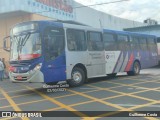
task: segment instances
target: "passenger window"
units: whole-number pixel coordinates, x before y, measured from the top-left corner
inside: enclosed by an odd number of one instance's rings
[[[138,37],[131,37],[130,43],[131,41],[131,46],[132,50],[139,50],[140,48],[139,44],[139,40]]]
[[[84,31],[78,30],[68,29],[67,32],[67,41],[68,49],[71,51],[85,51],[87,48],[86,42],[85,33]]]
[[[103,38],[104,46],[106,51],[116,51],[117,50],[117,46],[116,41],[114,34],[109,33],[105,33],[103,34]]]
[[[119,50],[129,50],[130,48],[128,36],[124,35],[119,35],[117,36],[118,42],[118,44],[119,48],[118,46]]]
[[[88,47],[89,51],[102,51],[103,49],[103,45],[102,40],[101,33],[97,32],[89,32],[88,35]]]
[[[149,50],[152,51],[156,51],[157,50],[156,43],[155,39],[153,38],[149,38],[147,39]]]
[[[52,60],[53,60],[60,55],[61,55],[64,50],[64,30],[60,28],[51,27],[47,27],[49,28],[45,29],[44,34],[45,50],[45,58],[47,61]]]
[[[141,51],[142,50],[144,51],[148,49],[147,47],[147,43],[146,38],[141,38],[139,39]]]

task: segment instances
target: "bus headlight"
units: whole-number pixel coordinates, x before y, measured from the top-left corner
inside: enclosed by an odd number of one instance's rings
[[[33,70],[36,71],[41,69],[42,65],[42,63],[40,63],[37,65],[36,66]]]

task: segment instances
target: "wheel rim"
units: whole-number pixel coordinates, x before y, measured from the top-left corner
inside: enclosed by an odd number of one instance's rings
[[[137,62],[134,67],[134,70],[137,75],[139,72],[139,66]]]
[[[75,81],[73,82],[80,83],[82,79],[82,76],[80,72],[79,71],[75,71],[72,75],[72,79]]]

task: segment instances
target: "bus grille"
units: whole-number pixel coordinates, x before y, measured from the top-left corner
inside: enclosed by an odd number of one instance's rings
[[[13,78],[17,81],[27,81],[28,77],[21,77],[21,79],[17,77],[15,77]]]

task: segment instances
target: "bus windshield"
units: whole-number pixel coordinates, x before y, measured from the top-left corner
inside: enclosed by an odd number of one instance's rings
[[[11,54],[10,59],[11,61],[22,60],[29,60],[40,57],[41,55],[41,41],[39,33],[28,33],[24,35],[22,35],[12,36]]]

